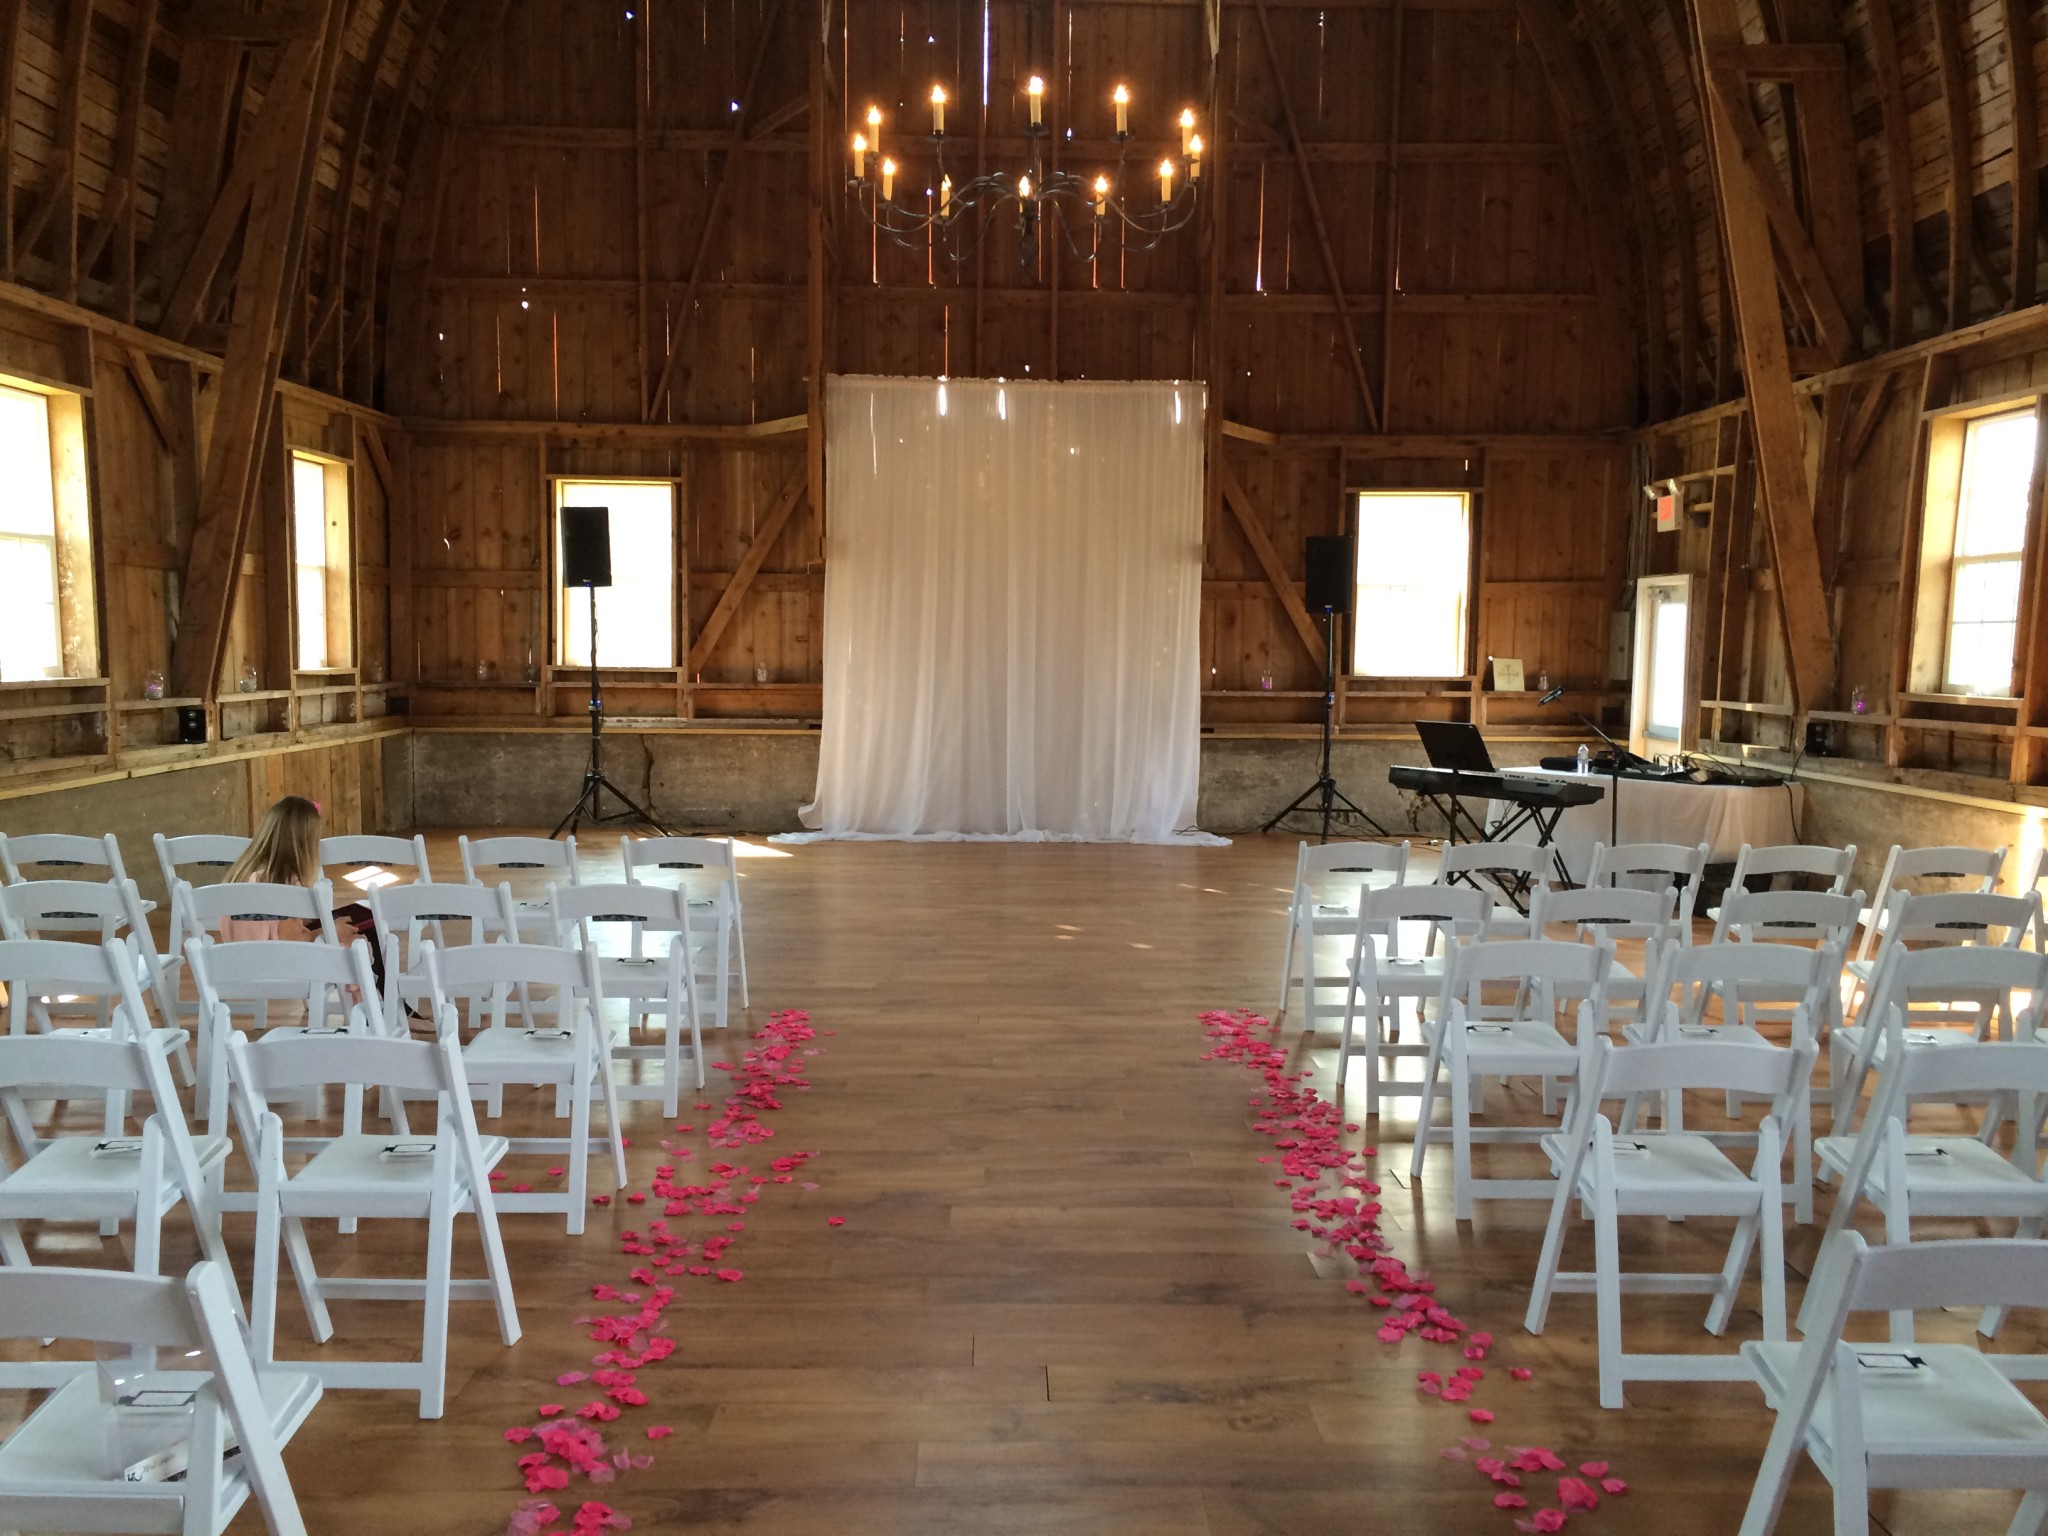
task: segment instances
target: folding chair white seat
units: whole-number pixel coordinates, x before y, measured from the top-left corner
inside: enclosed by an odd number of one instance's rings
[[[1747,1342],[1741,1350],[1776,1417],[1740,1530],[1740,1536],[1772,1536],[1802,1450],[1833,1486],[1835,1536],[1867,1536],[1871,1488],[1983,1488],[2027,1491],[2009,1530],[2015,1536],[2038,1536],[2048,1529],[2048,1419],[2012,1384],[2011,1371],[2040,1363],[2040,1357],[1983,1354],[1965,1345],[1852,1344],[1842,1337],[1853,1312],[1918,1310],[1947,1306],[2048,1307],[2048,1244],[2007,1239],[1970,1239],[1873,1248],[1851,1230],[1824,1245],[1809,1292],[1810,1326],[1802,1343]]]
[[[2009,1036],[2027,997],[2048,986],[2048,955],[2015,947],[2038,905],[2038,897],[2014,898],[1963,893],[1904,898],[1883,953],[1883,962],[1855,1023],[1835,1029],[1829,1040],[1830,1087],[1835,1125],[1846,1126],[1869,1072],[1882,1063],[1888,1044],[1887,1023],[1896,1011],[1905,1026],[1903,1040],[1915,1047],[1938,1048],[1967,1044],[2000,1030]],[[2004,944],[1968,944],[1958,941],[1972,932],[1996,932],[2000,914],[2011,919]],[[1991,927],[1947,929],[1941,920],[1951,917],[1961,925],[1985,917]],[[1926,933],[1936,936],[1937,947],[1913,951],[1907,944]],[[1940,1027],[1963,1022],[1968,1028]]]
[[[1275,1012],[1286,1012],[1292,986],[1302,986],[1301,1020],[1304,1032],[1315,1033],[1319,1019],[1339,1017],[1342,1001],[1325,1001],[1318,991],[1343,986],[1358,914],[1359,892],[1369,884],[1398,885],[1406,883],[1410,846],[1404,841],[1396,846],[1367,842],[1298,845],[1296,874],[1291,894],[1282,957],[1280,996]],[[1298,944],[1301,968],[1294,968]]]
[[[1548,846],[1509,842],[1473,842],[1443,845],[1439,850],[1436,883],[1465,885],[1486,893],[1490,906],[1485,938],[1529,937],[1527,908],[1535,896],[1553,889],[1550,866],[1553,852]]]
[[[309,1374],[254,1369],[236,1316],[231,1281],[218,1263],[202,1262],[183,1277],[138,1276],[69,1267],[0,1272],[0,1337],[23,1340],[54,1338],[92,1342],[111,1361],[0,1363],[0,1388],[55,1388],[0,1445],[0,1529],[219,1536],[253,1497],[270,1536],[307,1536],[280,1453],[320,1399],[320,1383]],[[133,1402],[141,1393],[179,1406],[147,1410],[103,1400],[101,1370],[121,1370],[119,1393]],[[154,1480],[128,1480],[128,1467],[181,1447],[185,1466],[175,1479],[168,1461]],[[205,1361],[207,1369],[157,1369],[158,1360]]]
[[[1669,886],[1677,890],[1675,916],[1681,941],[1690,942],[1692,920],[1710,846],[1704,842],[1694,845],[1647,843],[1608,845],[1596,842],[1586,882],[1588,888],[1613,887],[1656,890]]]
[[[581,884],[581,876],[575,837],[571,833],[560,840],[528,835],[507,835],[482,838],[458,837],[458,847],[466,883],[485,886],[485,873],[541,871],[547,883]],[[554,920],[545,892],[536,894],[515,894],[513,905],[522,936],[532,936],[530,942],[552,942]]]
[[[1335,1077],[1340,1103],[1345,1093],[1346,1069],[1354,1053],[1365,1059],[1367,1115],[1378,1114],[1382,1097],[1420,1095],[1422,1083],[1386,1075],[1382,1067],[1389,1060],[1426,1058],[1429,1050],[1422,1006],[1441,996],[1449,957],[1456,943],[1478,939],[1487,928],[1493,907],[1488,896],[1477,888],[1429,884],[1393,886],[1361,892]],[[1419,1027],[1411,1037],[1401,1038],[1401,1003],[1413,1003]],[[1397,1038],[1385,1038],[1390,1025]]]
[[[1724,1330],[1761,1234],[1760,1284],[1766,1337],[1787,1337],[1780,1175],[1783,1125],[1807,1085],[1814,1053],[1809,1042],[1788,1050],[1766,1045],[1698,1043],[1634,1046],[1618,1050],[1602,1036],[1578,1090],[1570,1126],[1542,1143],[1560,1173],[1525,1320],[1527,1332],[1542,1333],[1553,1292],[1595,1293],[1601,1405],[1622,1408],[1627,1380],[1745,1380],[1749,1373],[1738,1357],[1692,1353],[1630,1354],[1622,1346],[1621,1296],[1629,1291],[1712,1296],[1705,1328],[1718,1337]],[[1769,1097],[1773,1107],[1759,1130],[1753,1164],[1746,1174],[1708,1137],[1687,1131],[1676,1117],[1659,1132],[1618,1135],[1599,1108],[1603,1097],[1681,1094],[1689,1089]],[[1735,1218],[1737,1225],[1723,1267],[1716,1275],[1622,1270],[1617,1221],[1624,1216]],[[1591,1210],[1597,1265],[1590,1273],[1560,1270],[1564,1229],[1574,1200]]]
[[[628,884],[653,884],[656,871],[681,871],[681,888],[693,911],[691,952],[701,1010],[710,1016],[715,1028],[728,1026],[730,985],[736,970],[742,1009],[751,1007],[745,949],[741,882],[736,845],[732,838],[661,837],[621,839],[621,853]]]
[[[1547,1097],[1549,1084],[1579,1079],[1605,1011],[1611,952],[1604,943],[1581,944],[1544,940],[1510,940],[1457,946],[1433,1023],[1411,1159],[1411,1177],[1420,1179],[1428,1145],[1448,1141],[1453,1149],[1455,1218],[1469,1220],[1475,1198],[1550,1198],[1553,1179],[1476,1178],[1471,1150],[1476,1142],[1538,1142],[1552,1127],[1474,1126],[1474,1084],[1481,1078],[1524,1076],[1542,1079]],[[1514,985],[1519,996],[1512,1016],[1478,1017],[1483,989],[1488,985]],[[1560,1009],[1569,1009],[1578,997],[1575,1038],[1568,1040],[1556,1025]],[[1452,1117],[1448,1128],[1433,1124],[1435,1098],[1447,1090]]]
[[[1772,892],[1776,880],[1787,878],[1823,881],[1825,894],[1840,895],[1846,892],[1858,849],[1854,843],[1839,848],[1823,845],[1771,845],[1759,848],[1745,843],[1740,847],[1730,880],[1723,892],[1722,902],[1708,909],[1705,915],[1716,923],[1715,940],[1723,938],[1722,910],[1729,897]]]
[[[603,1015],[604,994],[595,953],[534,945],[497,943],[436,949],[431,943],[421,946],[437,1025],[444,1041],[459,1038],[459,1001],[469,1000],[474,1011],[489,1006],[489,1021],[461,1047],[465,1077],[474,1090],[516,1085],[553,1086],[565,1101],[570,1123],[566,1137],[519,1137],[509,1140],[510,1151],[563,1156],[569,1173],[563,1190],[502,1194],[497,1203],[505,1212],[562,1212],[571,1236],[582,1233],[586,1217],[590,1154],[597,1145],[589,1127],[594,1098],[603,1101],[614,1190],[627,1182],[618,1097],[610,1068],[611,1030]],[[546,1027],[514,1027],[504,1022],[504,998],[513,986],[553,992],[553,1025]]]
[[[433,1042],[350,1036],[304,1036],[255,1048],[238,1034],[229,1045],[237,1117],[256,1148],[257,1222],[250,1334],[258,1368],[285,1363],[314,1371],[325,1387],[416,1391],[421,1419],[440,1418],[444,1403],[449,1304],[454,1300],[489,1300],[495,1305],[502,1342],[509,1348],[521,1334],[488,1174],[508,1150],[504,1138],[478,1136],[459,1048],[451,1038]],[[288,1256],[315,1341],[323,1344],[335,1333],[328,1305],[333,1300],[421,1300],[424,1310],[419,1360],[279,1362],[275,1352],[280,1255]],[[427,1262],[424,1277],[323,1276],[316,1270],[304,1223],[310,1218],[426,1220]],[[392,1130],[366,1134],[358,1112],[303,1166],[287,1171],[281,1121],[261,1107],[268,1097],[332,1084],[391,1087]],[[477,1280],[453,1278],[454,1219],[465,1212],[476,1217],[486,1274]],[[430,1134],[414,1135],[405,1121],[405,1093],[431,1095],[436,1125]]]
[[[660,1013],[664,1038],[657,1044],[616,1043],[610,1048],[613,1063],[661,1062],[662,1078],[658,1084],[629,1079],[615,1088],[622,1099],[659,1099],[668,1118],[678,1114],[685,1033],[693,1086],[701,1091],[706,1083],[697,982],[691,962],[691,913],[684,891],[659,886],[617,884],[553,889],[558,944],[595,953],[604,998],[628,1003],[629,1029]],[[623,924],[630,929],[629,953],[609,956],[599,948],[599,930]],[[667,937],[666,952],[657,957],[642,953],[648,934]]]

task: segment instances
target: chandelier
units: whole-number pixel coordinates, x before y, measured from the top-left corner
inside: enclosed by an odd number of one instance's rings
[[[1048,224],[1076,256],[1092,264],[1102,256],[1113,232],[1117,251],[1149,250],[1193,221],[1204,148],[1192,107],[1179,114],[1180,151],[1129,181],[1131,92],[1119,83],[1111,95],[1117,153],[1114,165],[1090,175],[1046,168],[1045,150],[1050,134],[1044,122],[1046,82],[1036,74],[1027,80],[1026,165],[956,181],[947,165],[946,89],[937,83],[931,89],[928,174],[919,176],[883,149],[884,113],[874,104],[865,109],[865,130],[852,134],[850,192],[856,207],[875,230],[899,246],[943,255],[957,264],[973,254],[1009,204],[1017,209],[1020,265],[1036,274],[1042,225]],[[898,200],[899,181],[910,191],[910,200]],[[905,161],[918,151],[905,147]]]

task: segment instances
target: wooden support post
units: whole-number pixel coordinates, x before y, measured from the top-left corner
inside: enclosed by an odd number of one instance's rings
[[[1849,441],[1852,428],[1853,385],[1823,392],[1821,399],[1820,441],[1814,481],[1814,532],[1823,586],[1833,593],[1841,552]]]
[[[644,384],[652,372],[652,320],[650,290],[652,229],[651,225],[649,119],[650,110],[653,7],[644,5],[636,10],[633,25],[634,60],[633,95],[633,149],[634,195],[636,377]]]
[[[1390,57],[1395,63],[1389,74],[1383,191],[1380,203],[1381,331],[1380,429],[1391,433],[1394,413],[1396,306],[1401,208],[1400,197],[1400,121],[1403,73],[1402,67],[1404,16],[1401,0],[1393,0],[1388,15]]]
[[[1219,465],[1224,499],[1256,556],[1270,588],[1281,604],[1310,658],[1319,670],[1325,665],[1324,637],[1307,610],[1298,581],[1291,576],[1277,548],[1226,460]]]
[[[2029,7],[2024,0],[2000,0],[1999,13],[2010,77],[2012,223],[2010,253],[2010,309],[2019,310],[2035,304],[2038,293],[2038,249],[2040,224],[2038,84]]]
[[[325,100],[332,84],[346,11],[343,0],[326,0],[321,35],[305,48],[288,46],[285,60],[304,59],[304,69],[274,77],[259,136],[270,158],[255,182],[207,461],[184,577],[182,614],[172,657],[173,688],[179,696],[216,697],[229,620],[278,375],[283,309],[297,269]]]
[[[830,335],[828,308],[831,290],[826,222],[838,166],[838,148],[829,106],[827,43],[831,24],[832,0],[816,0],[816,17],[808,39],[809,87],[809,206],[807,212],[808,263],[806,277],[806,482],[807,494],[822,535],[826,526],[825,387],[831,368]]]
[[[1228,208],[1234,146],[1228,130],[1225,91],[1231,77],[1225,67],[1226,53],[1235,62],[1234,39],[1223,28],[1218,16],[1219,51],[1211,62],[1207,101],[1207,125],[1210,131],[1207,201],[1202,232],[1203,318],[1203,376],[1206,382],[1204,514],[1203,535],[1205,551],[1220,531],[1223,503],[1225,397],[1229,374],[1229,337],[1226,304]]]
[[[1893,642],[1891,693],[1886,703],[1893,720],[1886,734],[1886,765],[1898,768],[1903,760],[1906,733],[1901,720],[1898,696],[1911,688],[1914,617],[1918,603],[1930,435],[1925,420],[1927,413],[1948,403],[1957,368],[1953,354],[1929,353],[1923,359],[1916,396],[1915,438],[1900,548]]]
[[[182,436],[177,420],[177,415],[155,372],[151,357],[140,347],[130,342],[124,349],[124,360],[128,373],[165,450],[175,453],[181,448]]]
[[[642,420],[656,421],[672,387],[675,372],[691,332],[697,292],[707,268],[711,244],[721,224],[736,165],[746,145],[748,120],[760,76],[774,40],[783,0],[768,0],[740,101],[741,110],[734,117],[731,135],[720,165],[679,310],[670,327],[670,341],[663,364],[647,398]]]
[[[701,671],[744,600],[798,505],[804,501],[809,472],[807,462],[789,476],[770,510],[759,525],[753,539],[702,628],[690,646],[685,672],[693,680]]]
[[[1777,585],[1795,712],[1823,707],[1835,680],[1836,650],[1813,529],[1813,503],[1806,475],[1801,409],[1794,394],[1768,216],[1752,192],[1753,177],[1737,174],[1744,154],[1729,102],[1714,84],[1713,64],[1718,50],[1741,43],[1741,30],[1735,0],[1695,0],[1694,11],[1701,53],[1709,71],[1709,118],[1715,145],[1714,164],[1748,400],[1754,426],[1756,456]]]
[[[1300,187],[1316,235],[1344,343],[1345,356],[1355,380],[1368,430],[1381,430],[1381,420],[1366,371],[1353,319],[1345,298],[1340,269],[1299,130],[1286,73],[1271,30],[1267,0],[1254,0],[1255,10]]]

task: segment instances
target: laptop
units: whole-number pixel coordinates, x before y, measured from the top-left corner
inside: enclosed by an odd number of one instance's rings
[[[1480,774],[1497,773],[1479,728],[1472,723],[1441,721],[1416,721],[1415,726],[1432,767],[1440,770]]]

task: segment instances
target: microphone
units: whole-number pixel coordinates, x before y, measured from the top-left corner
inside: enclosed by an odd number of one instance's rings
[[[1564,695],[1567,690],[1564,686],[1557,686],[1542,695],[1539,700],[1539,705],[1548,705],[1555,702]]]

